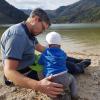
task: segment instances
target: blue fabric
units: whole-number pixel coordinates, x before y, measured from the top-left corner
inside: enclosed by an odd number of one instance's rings
[[[38,42],[36,38],[31,36],[31,34],[28,30],[26,25],[23,23],[18,23],[20,24],[16,24],[7,29],[3,34],[1,38],[1,48],[3,63],[5,59],[12,59],[19,60],[20,63],[19,64],[18,69],[22,69],[33,64],[34,62],[34,52],[35,46]]]
[[[38,62],[39,64],[43,65],[43,72],[44,76],[48,76],[52,75],[65,71],[67,71],[66,62],[67,57],[65,52],[59,48],[53,48],[55,47],[51,48],[48,48],[42,53]]]

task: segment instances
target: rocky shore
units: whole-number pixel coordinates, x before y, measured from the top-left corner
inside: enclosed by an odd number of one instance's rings
[[[72,52],[71,54],[71,52],[67,54],[70,56],[72,56],[78,58],[88,58],[92,60],[92,62],[90,66],[89,67],[85,69],[85,73],[83,74],[77,75],[75,76],[77,80],[78,84],[78,87],[80,99],[78,100],[100,100],[100,55],[96,54],[86,53],[88,54]],[[1,64],[0,67],[0,100],[49,100],[51,99],[46,96],[46,95],[39,92],[38,91],[34,91],[30,89],[21,88],[16,86],[17,87],[12,86],[12,87],[5,86],[3,83],[2,79],[3,73],[1,65],[2,66]]]

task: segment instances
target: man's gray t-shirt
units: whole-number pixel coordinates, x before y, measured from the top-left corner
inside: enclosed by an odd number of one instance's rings
[[[32,65],[34,62],[34,54],[35,46],[38,42],[36,38],[31,36],[31,34],[28,30],[27,27],[24,22],[22,23],[20,23],[12,26],[6,30],[3,34],[1,38],[1,50],[3,62],[4,65],[4,61],[5,59],[9,59],[18,60],[19,62],[18,70],[19,69],[23,69],[28,66]]]

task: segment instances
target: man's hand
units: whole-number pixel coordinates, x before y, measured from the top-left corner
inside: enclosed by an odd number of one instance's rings
[[[53,98],[57,97],[57,95],[61,94],[63,91],[63,85],[57,83],[51,82],[52,78],[52,76],[45,78],[39,81],[38,84],[38,90],[43,93],[44,93]]]

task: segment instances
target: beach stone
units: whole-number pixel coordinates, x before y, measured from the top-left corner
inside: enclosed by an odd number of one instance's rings
[[[6,94],[0,94],[0,100],[6,100]]]
[[[15,87],[11,87],[11,92],[16,92],[17,90],[17,88]]]
[[[100,85],[100,81],[98,81],[98,85]]]
[[[0,90],[3,86],[4,85],[0,85]]]
[[[99,77],[97,73],[95,72],[91,74],[93,80],[97,80]]]
[[[13,97],[11,98],[6,100],[17,100],[17,98],[15,97]]]

